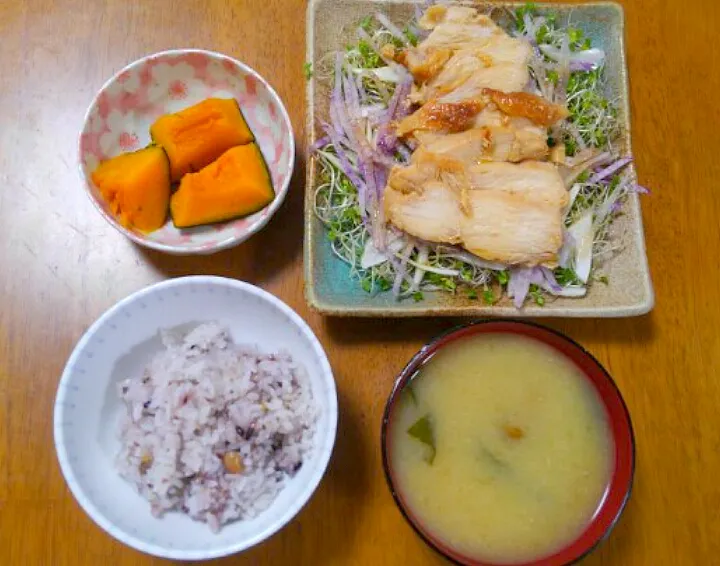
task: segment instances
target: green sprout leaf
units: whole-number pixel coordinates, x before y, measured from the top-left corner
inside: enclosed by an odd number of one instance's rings
[[[461,264],[460,271],[460,276],[462,280],[467,281],[472,281],[473,271],[472,267],[468,264]]]
[[[310,80],[310,79],[313,75],[312,63],[311,62],[307,62],[303,65],[303,69],[306,80]]]
[[[370,16],[365,16],[361,21],[359,25],[364,31],[370,34],[373,30],[373,18]]]
[[[537,11],[536,7],[534,3],[529,2],[516,9],[515,13],[516,17],[516,24],[518,31],[523,32],[525,31],[525,23],[524,21],[525,15],[534,16],[536,15]]]
[[[383,277],[379,277],[376,281],[376,285],[377,284],[380,291],[383,292],[388,290],[392,288],[392,284],[387,278]]]
[[[578,43],[583,36],[583,33],[581,29],[577,28],[568,28],[567,32],[568,34],[568,38],[570,43]]]
[[[589,178],[590,176],[590,172],[589,170],[585,170],[577,177],[576,182],[578,183],[582,183],[586,182]]]
[[[373,286],[372,281],[370,277],[363,277],[361,281],[361,286],[364,291],[371,294]]]
[[[564,138],[565,149],[566,155],[571,157],[575,155],[578,149],[576,140],[572,136],[568,135]]]
[[[413,46],[417,46],[418,42],[418,37],[409,27],[405,27],[403,31],[403,33],[408,40],[411,45]]]
[[[542,290],[536,284],[531,284],[530,287],[529,295],[534,301],[538,306],[544,306],[545,302],[545,297]]]
[[[359,40],[357,47],[360,57],[360,67],[370,69],[381,67],[384,64],[378,54],[374,50],[372,46],[364,40]]]
[[[426,278],[429,283],[451,293],[456,292],[457,284],[453,277],[441,275],[436,273],[427,273]]]
[[[548,42],[550,30],[549,30],[548,26],[544,25],[537,30],[536,35],[536,42],[539,44]]]
[[[581,283],[574,270],[570,268],[565,268],[559,267],[554,270],[553,274],[558,284],[562,286],[577,285]]]

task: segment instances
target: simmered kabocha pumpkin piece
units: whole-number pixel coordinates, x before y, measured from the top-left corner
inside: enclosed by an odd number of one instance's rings
[[[267,206],[275,198],[271,178],[263,157],[256,143],[232,147],[214,162],[198,172],[183,176],[179,189],[171,197],[171,213],[174,224],[180,228],[209,224],[251,214]]]
[[[141,150],[120,155],[102,162],[92,174],[92,180],[98,188],[113,214],[123,226],[145,232],[153,231],[163,226],[166,221],[171,188],[169,160],[161,147],[150,146]]]
[[[168,114],[160,117],[152,124],[150,131],[153,141],[165,149],[171,164],[171,175],[173,182],[178,181],[187,173],[198,171],[214,161],[227,150],[235,146],[252,142],[254,137],[246,122],[236,101],[232,99],[210,98],[174,114]]]

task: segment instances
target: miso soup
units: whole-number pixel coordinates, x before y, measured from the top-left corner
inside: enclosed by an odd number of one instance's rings
[[[440,349],[420,370],[401,394],[388,430],[390,443],[389,462],[393,471],[393,480],[408,509],[423,529],[460,554],[480,560],[509,564],[540,558],[558,551],[578,537],[598,510],[610,478],[613,461],[613,446],[607,419],[598,394],[574,365],[561,354],[539,342],[525,337],[499,333],[462,338]]]

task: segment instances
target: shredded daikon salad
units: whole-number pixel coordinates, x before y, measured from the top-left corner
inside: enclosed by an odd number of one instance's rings
[[[615,100],[608,98],[604,75],[605,52],[594,45],[578,25],[559,26],[555,14],[527,5],[509,12],[507,31],[514,36],[527,38],[534,50],[529,66],[536,93],[555,103],[566,105],[571,116],[547,132],[549,147],[564,143],[565,157],[564,175],[570,199],[565,215],[565,233],[557,268],[513,266],[485,261],[459,247],[422,241],[385,224],[382,203],[383,193],[391,166],[407,164],[413,149],[394,136],[394,124],[412,111],[406,101],[412,85],[412,75],[402,66],[383,57],[380,49],[389,42],[400,48],[418,44],[426,33],[416,25],[421,11],[402,29],[380,13],[364,18],[356,29],[357,40],[343,51],[329,55],[317,70],[305,65],[306,76],[328,81],[332,87],[328,122],[321,124],[324,134],[311,148],[319,166],[319,182],[314,195],[315,214],[324,224],[335,255],[349,265],[351,274],[368,293],[391,291],[399,299],[423,300],[424,292],[439,291],[464,294],[469,298],[495,304],[506,294],[518,309],[529,299],[541,306],[556,296],[583,297],[594,282],[609,283],[601,271],[603,262],[620,248],[619,238],[609,230],[630,192],[648,192],[634,183],[626,167],[633,159],[620,153],[614,143],[618,134],[618,113]]]

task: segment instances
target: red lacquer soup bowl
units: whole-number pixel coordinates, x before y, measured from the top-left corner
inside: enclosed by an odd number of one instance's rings
[[[398,400],[405,387],[423,365],[438,351],[456,340],[482,334],[509,334],[530,338],[550,347],[570,360],[579,370],[597,394],[605,413],[612,442],[613,462],[608,484],[597,510],[587,526],[576,539],[551,555],[525,562],[501,563],[517,566],[566,566],[582,559],[607,537],[619,518],[630,496],[634,475],[635,447],[632,426],[628,410],[614,381],[598,361],[578,344],[560,333],[539,325],[517,321],[493,321],[476,322],[447,332],[425,346],[413,357],[397,378],[385,409],[381,433],[383,466],[388,484],[397,505],[408,522],[425,542],[445,557],[456,564],[472,566],[500,566],[500,563],[484,562],[463,554],[449,546],[424,525],[405,501],[392,466],[392,426]]]

